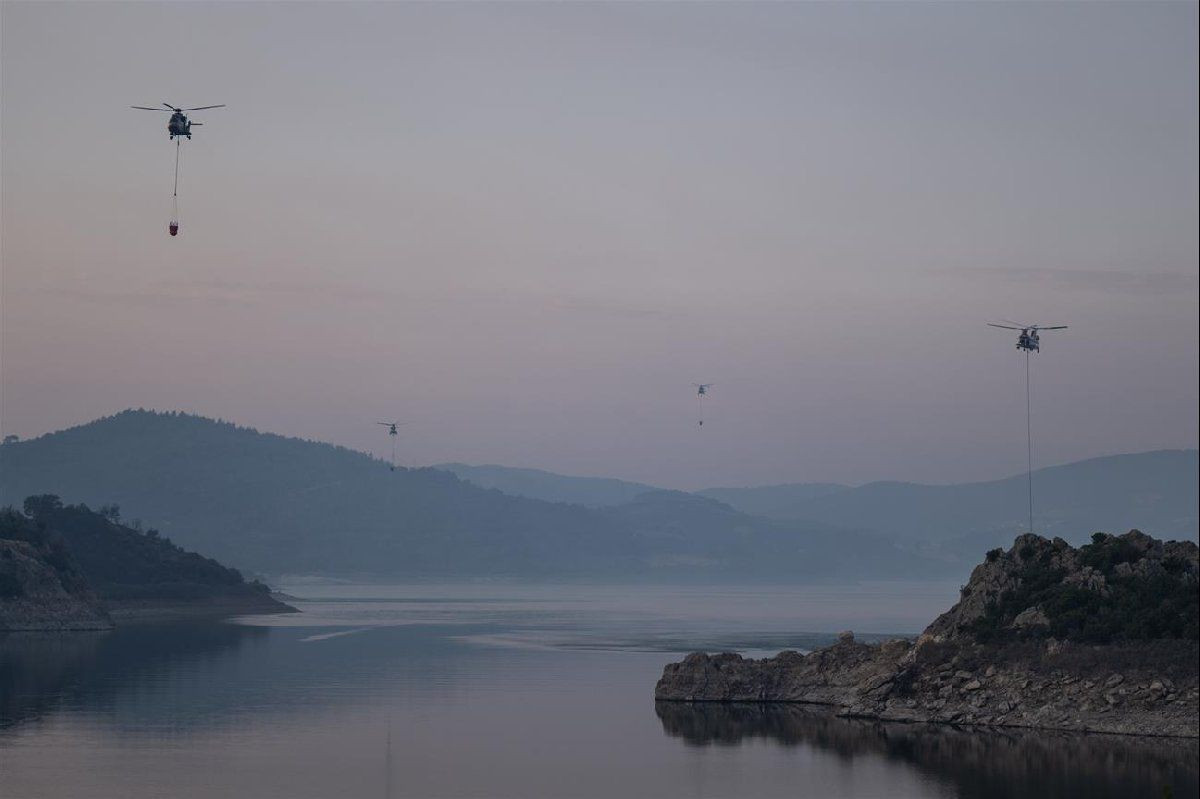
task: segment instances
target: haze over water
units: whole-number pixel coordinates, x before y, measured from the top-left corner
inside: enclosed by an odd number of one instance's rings
[[[752,654],[820,645],[842,626],[890,624],[909,632],[954,597],[957,586],[876,585],[802,589],[644,589],[592,587],[430,586],[292,586],[303,614],[220,623],[128,626],[104,635],[10,636],[0,642],[0,774],[6,799],[76,796],[116,799],[133,795],[207,799],[218,797],[784,797],[1156,797],[1169,784],[1180,797],[1197,789],[1196,743],[1006,731],[998,733],[847,721],[813,708],[654,704],[651,691],[663,665],[689,649],[737,649]]]

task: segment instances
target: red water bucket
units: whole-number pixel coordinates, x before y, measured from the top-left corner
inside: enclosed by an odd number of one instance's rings
[[[172,236],[177,236],[179,228],[179,224],[175,221],[169,222],[169,234]]]

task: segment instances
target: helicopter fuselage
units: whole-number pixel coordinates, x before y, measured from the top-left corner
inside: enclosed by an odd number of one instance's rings
[[[1040,351],[1040,337],[1036,331],[1031,332],[1023,331],[1019,337],[1016,347],[1021,350],[1032,352],[1036,352]]]
[[[183,113],[177,111],[170,117],[167,127],[169,133],[169,137],[173,139],[177,136],[184,136],[190,139],[191,135],[190,129],[192,124]]]

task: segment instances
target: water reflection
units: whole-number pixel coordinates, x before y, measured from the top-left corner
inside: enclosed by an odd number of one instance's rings
[[[205,622],[196,624],[134,625],[106,632],[86,633],[35,633],[0,635],[0,730],[43,717],[58,709],[84,710],[110,707],[131,686],[161,681],[164,676],[181,668],[202,671],[210,670],[244,646],[263,639],[268,632],[263,629]]]
[[[838,718],[828,709],[805,705],[656,702],[656,712],[666,734],[694,747],[718,746],[735,747],[754,739],[770,740],[784,747],[805,747],[833,754],[848,761],[867,756],[903,762],[951,785],[961,799],[988,799],[1018,796],[1083,796],[1094,798],[1196,796],[1200,785],[1197,762],[1200,746],[1196,740],[1153,739],[1026,730],[982,731],[939,725],[897,724]]]

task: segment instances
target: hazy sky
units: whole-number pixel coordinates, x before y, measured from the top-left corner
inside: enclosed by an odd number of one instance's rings
[[[134,406],[184,410],[386,454],[380,419],[403,418],[403,462],[494,462],[643,480],[674,487],[812,480],[961,480],[1009,475],[1024,468],[1024,367],[1011,336],[982,324],[998,317],[1072,326],[1047,336],[1033,366],[1036,458],[1045,464],[1116,452],[1197,445],[1197,8],[1194,3],[578,4],[4,3],[2,15],[2,289],[0,429],[28,437]],[[181,153],[181,236],[167,237],[174,149],[165,132],[166,115],[128,109],[129,104],[229,105],[193,116],[206,124]],[[712,382],[705,426],[698,429],[691,382]]]

